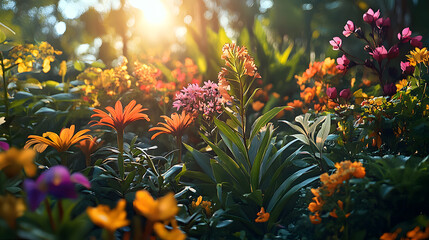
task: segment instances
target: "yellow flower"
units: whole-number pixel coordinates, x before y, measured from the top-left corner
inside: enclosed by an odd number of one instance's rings
[[[158,222],[154,224],[154,230],[158,237],[163,240],[182,240],[186,239],[186,235],[179,229],[177,228],[177,224],[175,221],[177,220],[173,220],[173,229],[171,230],[167,230],[164,225],[164,224]]]
[[[409,82],[405,79],[404,79],[400,81],[396,84],[396,86],[398,91],[404,88],[405,87],[407,87],[408,83]]]
[[[173,193],[170,193],[156,200],[155,201],[147,190],[141,190],[136,193],[136,197],[133,204],[138,213],[144,216],[151,221],[161,221],[166,220],[172,218],[176,215],[179,210],[177,206],[177,202],[175,198]]]
[[[106,205],[99,205],[96,207],[88,207],[86,211],[89,217],[94,224],[107,230],[112,233],[117,229],[123,227],[128,226],[130,223],[128,219],[127,221],[125,208],[126,206],[126,200],[122,199],[118,201],[116,208],[111,209]]]
[[[7,196],[0,196],[0,217],[4,219],[11,228],[15,228],[16,224],[16,219],[24,214],[25,209],[25,205],[23,199],[19,198],[15,198],[14,196],[8,194]]]
[[[417,66],[415,65],[419,63],[423,63],[426,65],[428,64],[429,58],[429,53],[426,48],[418,49],[420,48],[415,48],[415,51],[410,51],[410,55],[407,55],[409,61],[411,66]]]
[[[30,139],[25,143],[24,149],[27,149],[34,145],[33,147],[36,151],[40,153],[44,151],[48,146],[52,146],[59,152],[64,152],[68,150],[71,146],[81,141],[82,140],[91,138],[91,136],[84,134],[90,131],[89,129],[82,130],[74,134],[75,129],[75,125],[71,125],[71,128],[65,128],[61,130],[60,135],[52,132],[48,132],[44,133],[42,137],[41,136],[31,135],[28,138]],[[49,139],[45,138],[48,137]]]
[[[35,151],[29,149],[27,150],[19,150],[15,148],[10,148],[8,151],[0,153],[0,169],[10,178],[14,177],[18,175],[23,168],[27,176],[32,177],[36,175],[37,168],[33,161],[35,155]]]
[[[66,61],[62,61],[60,65],[59,74],[60,76],[64,77],[66,74],[67,70],[67,66]]]

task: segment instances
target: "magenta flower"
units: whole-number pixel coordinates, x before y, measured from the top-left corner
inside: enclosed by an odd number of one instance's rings
[[[8,143],[3,141],[0,141],[0,149],[3,149],[1,150],[7,151],[10,147]]]
[[[337,97],[337,89],[334,87],[330,88],[328,87],[326,91],[327,96],[331,99],[336,99]]]
[[[376,20],[376,24],[379,29],[383,28],[384,27],[390,27],[391,23],[391,22],[389,17],[385,18],[380,18]]]
[[[389,50],[387,54],[387,58],[391,59],[396,58],[399,54],[399,49],[397,45],[393,45],[395,46],[392,46]]]
[[[341,55],[343,56],[339,58],[337,58],[337,64],[336,68],[342,71],[348,70],[347,69],[348,65],[349,67],[350,61],[345,55]]]
[[[405,28],[404,28],[401,33],[398,33],[398,39],[402,42],[406,42],[410,40],[411,39],[410,37],[412,33],[412,32],[409,28],[409,27]]]
[[[375,12],[370,8],[363,16],[363,20],[368,23],[370,24],[374,22],[375,21],[377,21],[380,15],[380,10],[377,10],[377,12]]]
[[[401,68],[403,74],[409,75],[414,73],[414,66],[412,66],[411,67],[410,62],[402,62],[401,60],[400,64]]]
[[[344,89],[340,92],[339,96],[340,94],[340,97],[346,100],[348,100],[351,96],[351,90],[349,89]]]
[[[334,37],[333,40],[332,39],[329,43],[333,46],[333,50],[339,50],[339,47],[340,49],[342,45],[342,41],[341,38],[337,37]]]
[[[418,35],[420,36],[413,37],[410,39],[410,43],[413,47],[422,48],[423,44],[421,41],[422,40],[422,36]]]
[[[393,83],[388,84],[384,85],[383,91],[384,89],[384,94],[388,96],[392,96],[397,93],[397,88],[395,84]]]
[[[70,175],[69,171],[66,167],[58,165],[60,166],[55,166],[42,173],[37,179],[36,181],[27,178],[24,182],[24,188],[27,193],[29,205],[31,210],[34,211],[46,197],[46,195],[50,195],[58,199],[66,198],[70,198],[74,199],[78,197],[78,195],[75,189],[75,183],[80,184],[87,188],[90,188],[90,183],[86,177],[80,173],[75,173]]]
[[[388,55],[386,48],[383,46],[379,47],[378,47],[372,52],[369,54],[373,56],[373,58],[380,62],[387,57],[387,53]]]
[[[349,37],[353,32],[354,34],[355,28],[355,27],[354,23],[350,20],[349,19],[344,27],[343,35],[346,37]]]

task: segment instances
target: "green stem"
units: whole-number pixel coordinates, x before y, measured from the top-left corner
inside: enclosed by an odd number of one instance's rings
[[[60,155],[61,161],[61,165],[66,166],[67,168],[68,161],[68,157],[66,152],[61,152]]]
[[[62,199],[59,199],[58,202],[58,207],[59,213],[60,223],[62,222],[64,215],[64,210],[62,202]]]
[[[177,136],[176,139],[177,148],[179,149],[178,158],[178,162],[179,164],[183,161],[181,161],[182,157],[182,140],[181,136]]]
[[[156,169],[154,164],[152,160],[148,154],[144,153],[146,157],[146,159],[148,163],[150,168],[153,170],[157,177],[161,176],[160,175]]]
[[[8,120],[9,120],[9,103],[8,94],[7,90],[8,84],[6,76],[6,70],[4,64],[4,57],[2,52],[0,52],[0,56],[2,72],[3,82],[3,100],[5,108],[5,119]],[[7,142],[10,144],[8,145],[12,145],[11,136],[10,126],[11,125],[7,126],[8,130],[9,133],[7,137]]]
[[[119,153],[118,158],[118,164],[119,174],[122,181],[124,178],[124,160],[123,156],[124,146],[124,141],[123,137],[124,133],[124,130],[121,129],[117,131],[117,141]]]
[[[49,200],[46,198],[44,202],[46,210],[48,214],[49,218],[49,222],[52,230],[55,231],[55,223],[53,217],[52,211],[50,207]]]

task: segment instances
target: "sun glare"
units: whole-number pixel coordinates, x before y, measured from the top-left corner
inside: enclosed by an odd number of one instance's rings
[[[134,7],[139,9],[143,12],[143,16],[145,20],[149,23],[153,25],[160,25],[165,23],[167,19],[168,13],[167,15],[167,10],[165,6],[161,0],[129,0],[129,3]]]

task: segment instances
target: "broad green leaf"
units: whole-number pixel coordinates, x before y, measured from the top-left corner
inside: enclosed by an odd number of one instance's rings
[[[288,194],[294,181],[296,180],[300,177],[305,173],[315,168],[317,166],[314,165],[307,167],[296,172],[289,177],[280,185],[271,198],[267,208],[268,213],[269,211],[270,213],[273,209],[286,194]]]
[[[216,145],[209,141],[207,137],[200,133],[201,138],[211,147],[216,154],[217,154],[219,163],[224,166],[227,171],[230,172],[233,177],[241,182],[241,187],[246,189],[243,191],[247,191],[250,192],[250,188],[249,175],[242,171],[240,167],[235,161]]]
[[[85,69],[85,63],[78,60],[76,60],[73,64],[73,65],[76,70],[81,72],[82,71]]]
[[[196,162],[201,168],[204,172],[206,174],[213,180],[214,180],[214,178],[210,163],[210,157],[200,152],[188,145],[184,143],[183,144],[185,147],[191,154],[194,158]]]
[[[256,204],[259,206],[262,206],[263,204],[263,195],[261,190],[259,189],[257,189],[250,193],[242,195],[245,197],[250,199]]]
[[[37,111],[35,112],[36,116],[38,114],[55,114],[56,112],[56,110],[46,107],[43,107],[41,108]]]
[[[263,126],[264,126],[281,111],[288,107],[282,107],[278,107],[274,108],[261,116],[254,122],[251,128],[251,133],[248,144],[250,145],[250,144],[252,140],[260,130]]]
[[[317,135],[316,138],[316,145],[320,152],[322,152],[324,144],[325,141],[328,136],[330,131],[331,123],[330,115],[328,115]]]
[[[0,31],[0,43],[3,43],[6,39],[6,35],[1,29]]]
[[[295,135],[290,135],[292,136],[304,143],[304,144],[309,145],[310,145],[309,139],[307,138],[308,137],[302,134],[293,134]]]
[[[258,189],[259,187],[260,180],[261,176],[260,172],[261,168],[262,160],[267,152],[267,149],[269,145],[272,135],[273,131],[273,127],[271,123],[263,135],[263,139],[260,145],[256,156],[253,162],[250,175],[251,178],[252,190]]]
[[[288,124],[290,127],[304,135],[306,135],[306,134],[305,130],[297,125],[294,124],[289,122],[290,121],[282,120],[278,122],[282,122]]]
[[[240,183],[238,179],[231,175],[231,173],[223,166],[217,161],[213,159],[211,159],[211,166],[213,170],[213,174],[215,178],[217,183],[227,182],[231,184],[237,192],[242,192],[241,184]]]
[[[250,162],[249,161],[248,153],[245,144],[247,143],[243,143],[243,140],[241,139],[240,138],[235,131],[230,128],[227,124],[215,118],[214,121],[214,122],[220,131],[237,146],[243,156],[245,157],[246,161]]]
[[[268,206],[267,211],[271,213],[270,218],[268,224],[268,229],[270,229],[278,219],[279,216],[286,205],[288,201],[298,190],[319,179],[319,176],[315,176],[317,177],[312,177],[305,180],[294,186],[289,190],[285,193],[281,199],[277,201],[277,203],[274,207],[270,208]]]

